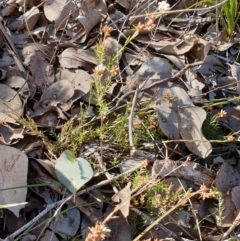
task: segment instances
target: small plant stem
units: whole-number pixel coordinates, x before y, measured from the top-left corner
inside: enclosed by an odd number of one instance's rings
[[[191,143],[196,142],[201,142],[206,143],[204,142],[219,143],[226,143],[235,141],[233,140],[182,140],[178,139],[180,140],[173,140],[163,141],[163,143],[179,142],[187,142]]]
[[[177,13],[190,12],[195,12],[196,10],[197,9],[181,9],[177,10],[173,10],[165,12],[159,12],[151,13],[152,15],[167,14]],[[216,8],[216,7],[220,7],[221,6],[228,1],[230,0],[225,0],[213,6],[204,8],[198,8],[197,10],[200,11],[212,10]],[[146,15],[148,14],[143,14],[141,15],[136,15],[129,18],[130,21],[137,18],[142,17],[148,16]]]
[[[184,240],[180,237],[175,233],[171,230],[170,230],[163,225],[161,224],[157,224],[158,227],[167,233],[169,233],[169,237],[170,236],[176,239],[177,240]],[[155,221],[144,213],[139,210],[139,209],[132,207],[131,206],[131,210],[132,210],[137,213],[137,214],[141,216],[145,219],[146,219],[148,223],[151,223]]]
[[[134,190],[133,191],[134,195],[133,193],[132,198],[133,198],[139,195],[144,191],[147,189],[148,189],[155,185],[156,183],[157,182],[162,181],[156,178],[160,175],[158,174],[156,174],[152,179],[143,186],[140,187]],[[169,176],[171,173],[175,172],[175,171],[183,166],[185,162],[183,162],[183,163],[172,170],[170,171],[165,175],[163,176],[165,177]],[[164,161],[167,159],[163,160]]]
[[[177,204],[167,211],[152,223],[142,232],[135,238],[134,237],[133,241],[137,241],[141,239],[140,238],[149,231],[162,220],[166,217],[177,208],[180,206],[184,205],[188,200],[190,198],[195,196],[196,195],[201,193],[200,189],[199,191],[197,191],[193,193],[191,193],[182,198]]]
[[[54,59],[56,55],[58,50],[58,46],[59,46],[64,35],[65,30],[67,26],[69,18],[70,18],[71,14],[68,15],[70,16],[68,16],[63,30],[59,39],[58,44],[58,45],[55,49],[53,56],[52,55],[48,65],[50,66]]]
[[[196,224],[198,231],[200,241],[202,241],[202,237],[200,227],[198,218],[195,210],[194,209],[192,202],[190,198],[188,198],[188,201],[191,206],[193,214],[195,218]],[[184,192],[186,193],[185,187],[184,186],[179,178],[177,178],[179,183],[180,183],[181,186]]]
[[[156,141],[151,133],[143,122],[141,122],[141,123],[151,138],[154,142],[158,149],[159,153],[159,156],[161,153],[161,158],[164,158],[164,155],[161,148],[159,146],[157,142],[156,144]],[[165,158],[166,160],[166,156],[165,154]]]
[[[222,238],[220,239],[222,240],[226,239],[231,233],[240,223],[240,210],[234,221],[227,231],[224,233]]]
[[[218,47],[219,33],[219,28],[218,23],[219,25],[219,19],[220,18],[216,17],[216,40],[217,44],[216,42],[217,53],[218,51]],[[217,6],[216,9],[216,16],[219,16],[219,10]],[[216,0],[216,3],[219,4],[219,0]]]
[[[231,98],[225,98],[217,99],[207,102],[208,103],[202,106],[205,108],[206,108],[210,105],[216,105],[214,106],[221,104],[228,104],[230,102],[236,101],[240,101],[240,97],[238,96]],[[199,104],[202,102],[197,102],[195,103]]]
[[[57,207],[57,208],[54,213],[51,217],[51,218],[48,219],[41,231],[37,239],[37,241],[38,241],[43,234],[50,223],[53,219],[53,218],[57,216],[57,215],[61,210],[61,209],[63,206],[67,201],[63,202]],[[74,194],[74,198],[75,200],[75,196]]]
[[[135,94],[132,102],[132,106],[131,111],[129,117],[129,138],[130,148],[131,150],[135,150],[134,144],[133,141],[133,116],[134,110],[138,97],[139,92],[140,92],[139,88],[138,87],[135,91]]]
[[[106,171],[105,168],[103,161],[103,137],[100,137],[100,151],[101,161],[100,159],[101,163],[100,163],[101,165],[100,166],[102,170],[102,171]],[[102,134],[103,132],[103,116],[101,116],[100,119],[100,130]]]
[[[169,81],[172,81],[178,78],[188,69],[192,67],[204,64],[203,60],[198,62],[190,64],[188,64],[176,74],[169,78],[166,78],[155,82],[147,87],[141,89],[141,92],[143,92],[150,89],[155,86]],[[135,93],[135,89],[134,91],[130,91],[124,94],[117,102],[116,106],[119,106],[123,100],[127,98],[129,96]]]

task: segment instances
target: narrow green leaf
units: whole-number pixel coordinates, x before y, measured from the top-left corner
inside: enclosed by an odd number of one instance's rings
[[[64,151],[65,154],[69,160],[73,163],[75,162],[76,158],[75,154],[71,151],[69,150]]]
[[[28,203],[26,202],[21,202],[23,203],[18,203],[6,204],[2,204],[0,205],[0,209],[3,208],[7,208],[19,206],[25,205]]]

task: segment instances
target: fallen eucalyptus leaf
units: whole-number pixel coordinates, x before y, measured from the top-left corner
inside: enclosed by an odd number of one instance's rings
[[[156,95],[159,103],[155,106],[158,116],[158,121],[160,126],[162,130],[169,138],[174,140],[178,140],[180,135],[183,138],[184,142],[188,148],[190,150],[195,154],[201,157],[205,158],[211,153],[212,149],[210,142],[206,140],[203,134],[201,129],[203,123],[206,118],[206,112],[201,108],[193,105],[193,104],[185,90],[179,87],[172,86],[171,88],[163,87],[160,88]]]
[[[55,170],[56,175],[60,182],[66,187],[74,194],[75,194],[77,190],[87,182],[93,177],[93,171],[91,166],[88,161],[80,157],[75,160],[75,162],[71,162],[69,158],[69,156],[68,151],[64,151],[61,155],[56,161]]]
[[[20,98],[17,92],[6,85],[2,84],[0,84],[0,121],[3,122],[16,123],[16,120],[10,116],[12,115],[13,117],[20,116],[22,115],[23,109],[22,103]]]
[[[16,206],[11,206],[5,207],[10,210],[14,213],[16,217],[19,217],[19,210],[25,206],[26,195],[27,193],[27,188],[25,187],[18,188],[12,189],[10,188],[21,186],[27,186],[28,159],[26,155],[17,149],[16,148],[0,145],[0,157],[1,155],[0,164],[0,189],[10,189],[8,190],[0,190],[0,201],[1,205],[4,205],[16,203],[20,204]]]

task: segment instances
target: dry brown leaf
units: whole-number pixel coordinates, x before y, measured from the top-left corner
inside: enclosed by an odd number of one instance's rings
[[[36,159],[36,161],[44,167],[51,175],[55,180],[59,180],[58,179],[55,173],[55,168],[53,162],[47,159]]]
[[[20,117],[18,116],[21,116],[23,112],[23,108],[21,100],[17,92],[13,90],[9,87],[7,85],[1,84],[0,85],[0,121],[3,122],[16,123],[16,119]],[[12,118],[11,116],[12,114]]]
[[[44,6],[44,11],[46,18],[50,21],[54,21],[56,22],[60,17],[63,11],[63,10],[66,6],[69,1],[67,0],[46,0]]]
[[[0,154],[1,158],[0,163],[0,189],[4,189],[21,186],[26,186],[27,184],[28,160],[27,156],[23,153],[15,148],[6,146],[0,145]],[[21,203],[26,201],[27,187],[7,190],[0,192],[0,203],[3,204]],[[14,213],[16,217],[19,217],[19,213],[20,209],[26,205],[18,205],[20,206],[11,207],[7,208]]]
[[[26,224],[26,219],[25,221],[23,215],[21,215],[17,218],[11,211],[7,211],[6,213],[5,220],[5,225],[7,229],[10,233],[12,233],[19,229]]]
[[[140,84],[144,83],[144,87],[146,87],[149,82],[149,80],[146,84],[145,81],[148,79],[152,79],[153,82],[162,78],[167,78],[171,77],[172,66],[169,63],[166,59],[158,57],[154,57],[147,59],[142,65],[132,76],[128,76],[127,80],[128,84],[128,86],[127,84],[129,90],[133,90],[137,88]]]
[[[203,184],[207,186],[211,186],[213,182],[215,175],[213,171],[204,167],[199,164],[192,162],[188,162],[184,163],[184,165],[179,166],[179,164],[172,160],[168,159],[163,161],[157,160],[154,163],[152,171],[152,175],[156,175],[157,174],[161,177],[172,176],[180,178],[188,181],[194,184],[199,186]]]
[[[7,77],[3,83],[10,87],[16,89],[18,89],[18,93],[21,95],[23,95],[23,93],[28,93],[30,90],[27,81],[25,79],[26,75],[22,72],[18,70],[14,69],[9,69],[7,73]]]
[[[124,57],[126,58],[126,61],[129,66],[139,65],[142,64],[142,63],[139,57],[136,55],[128,53],[124,53]]]
[[[223,193],[227,193],[230,189],[236,186],[240,186],[240,176],[236,169],[233,168],[229,163],[225,162],[224,162],[220,168],[218,172],[215,180],[215,184],[218,190]]]
[[[226,116],[220,118],[220,121],[224,123],[232,129],[232,130],[239,131],[240,119],[240,105],[236,106],[227,106],[223,107],[223,110],[227,112]]]
[[[182,108],[184,109],[179,109],[178,113],[179,115],[179,128],[180,134],[183,140],[188,140],[190,141],[185,141],[185,143],[189,150],[193,153],[199,156],[204,158],[208,156],[212,151],[212,147],[211,145],[204,136],[202,132],[201,128],[205,119],[206,119],[206,114],[205,110],[200,107],[196,106],[190,106],[192,107]]]
[[[196,74],[191,70],[187,70],[185,73],[186,80],[185,85],[188,89],[188,93],[192,100],[194,100],[201,101],[202,91],[202,90],[205,86],[202,82],[198,81]]]
[[[215,215],[216,215],[217,226],[222,227],[230,227],[233,223],[236,217],[235,212],[237,211],[236,208],[229,195],[225,194],[223,196],[223,202],[222,207],[223,205],[223,211],[221,215],[222,216],[218,216],[219,213],[216,208],[214,209],[212,213]]]
[[[235,82],[236,84],[236,79],[230,76],[220,76],[217,78],[217,82],[218,86],[222,87],[223,86],[234,86]]]
[[[218,71],[222,73],[225,72],[225,69],[222,64],[220,60],[219,60],[215,57],[211,55],[210,55],[206,57],[203,62],[204,62],[197,70],[197,72],[202,74],[205,75],[210,75],[214,73],[212,72]]]
[[[67,80],[63,80],[63,79],[59,81],[58,81],[53,84],[42,94],[41,99],[41,106],[46,109],[47,108],[50,106],[58,106],[65,103],[66,102],[74,95],[74,90],[72,84]]]
[[[14,64],[14,61],[11,55],[6,51],[4,51],[3,54],[2,58],[0,60],[0,66],[1,68],[8,67]]]
[[[76,233],[79,227],[80,223],[81,214],[78,208],[71,202],[67,202],[66,205],[67,205],[66,209],[67,211],[65,214],[59,213],[53,221],[51,222],[50,227],[52,231],[60,235],[62,238],[73,237]]]
[[[160,53],[167,54],[177,55],[181,55],[186,53],[189,52],[198,41],[198,38],[196,37],[192,37],[184,40],[178,39],[174,41],[161,40],[160,38],[158,41],[158,36],[157,33],[154,37],[154,40],[150,40],[152,39],[147,35],[138,35],[136,39],[141,43],[145,44],[149,44],[149,45]]]
[[[128,0],[117,0],[116,3],[117,3],[123,7],[124,9],[125,7],[126,12],[128,12],[133,8],[135,7],[138,2],[137,0],[130,1]]]
[[[206,58],[210,49],[212,45],[212,43],[208,41],[207,41],[201,37],[197,35],[195,36],[198,37],[198,41],[193,47],[190,51],[189,53],[192,55],[195,61],[201,61]]]
[[[171,61],[178,69],[181,69],[185,67],[185,62],[184,55],[182,56],[169,55],[169,54],[166,55],[164,54],[161,55],[163,56],[167,59]]]
[[[71,18],[75,17],[76,13],[77,13],[76,8],[76,6],[73,1],[67,1],[67,2],[62,10],[60,17],[55,21],[55,28],[58,30],[65,27],[67,22]]]
[[[44,108],[37,109],[37,107],[34,114],[34,120],[35,120],[37,125],[44,127],[51,127],[58,128],[67,120],[66,116],[62,113],[61,109],[55,106],[50,106],[46,109],[42,109]]]
[[[107,7],[104,2],[103,0],[98,1],[93,5],[97,5],[93,8],[91,7],[89,2],[85,0],[79,4],[79,15],[77,19],[79,23],[75,26],[75,28],[77,32],[73,33],[73,39],[75,40],[79,39],[81,43],[85,41],[89,33],[94,26],[95,26],[102,21],[101,20],[107,16]]]
[[[238,210],[240,207],[240,186],[236,186],[232,188],[231,191],[231,199],[235,205]]]
[[[48,240],[55,241],[59,241],[59,240],[56,236],[54,232],[50,230],[46,230],[45,234],[44,235],[40,240],[41,241],[50,241]]]
[[[19,7],[19,11],[24,11],[24,7],[26,7],[26,9],[29,9],[33,7],[34,5],[34,1],[32,0],[16,0],[16,3]]]
[[[49,62],[53,57],[54,59],[54,49],[51,47],[46,45],[36,44],[28,44],[27,46],[23,48],[22,52],[24,59],[24,64],[26,64],[29,68],[31,72],[33,77],[32,82],[35,86],[40,87],[51,84],[54,81],[52,73],[51,66],[49,66]]]
[[[239,66],[235,64],[233,64],[231,68],[231,71],[232,75],[235,79],[237,83],[237,91],[239,95],[240,93],[240,66]]]
[[[34,108],[35,112],[34,111],[34,116],[38,116],[42,114],[47,114],[49,121],[51,118],[52,122],[54,118],[48,115],[52,115],[50,113],[56,112],[55,114],[59,117],[64,116],[62,112],[62,111],[66,111],[70,109],[74,101],[81,97],[82,95],[79,89],[74,91],[72,86],[70,82],[66,80],[62,80],[66,83],[64,88],[59,90],[63,90],[62,92],[58,93],[62,98],[63,99],[59,99],[57,96],[57,89],[51,88],[49,92],[47,88],[48,95],[49,94],[53,94],[52,98],[50,95],[45,97],[35,104]],[[64,96],[64,89],[66,92],[66,96]],[[55,87],[60,85],[56,85],[53,87]],[[68,99],[66,99],[70,96],[72,96]],[[58,83],[57,81],[55,84]],[[64,119],[66,118],[61,118]]]
[[[155,106],[155,109],[158,115],[158,122],[161,129],[167,137],[171,139],[176,140],[180,139],[179,122],[179,121],[177,113],[170,108],[169,103],[168,101],[161,101],[161,103],[160,104]],[[173,102],[173,106],[175,105]],[[177,108],[177,107],[178,106],[174,107]]]
[[[23,134],[24,128],[14,128],[16,129],[9,127],[11,126],[4,124],[6,125],[0,124],[0,144],[4,144],[7,145],[12,144],[13,140],[22,139],[24,137]]]
[[[199,156],[205,158],[211,153],[212,149],[210,142],[207,141],[203,134],[201,129],[204,121],[206,117],[206,111],[199,107],[194,106],[187,93],[182,88],[173,86],[170,88],[160,88],[156,95],[156,99],[158,99],[160,103],[155,106],[158,115],[158,119],[160,127],[165,134],[171,139],[178,140],[180,135],[185,141],[184,142],[190,151]],[[171,100],[165,99],[167,94]]]
[[[111,241],[132,241],[131,228],[132,227],[131,225],[121,213],[119,213],[119,215],[113,219],[110,220],[107,224],[109,227],[111,231]]]
[[[93,80],[92,76],[85,71],[80,69],[65,69],[61,71],[54,77],[58,80],[65,79],[69,81],[73,85],[74,91],[79,90],[80,92],[79,98],[80,97],[86,95],[90,91],[93,81]]]
[[[67,68],[75,68],[82,67],[84,65],[84,61],[81,59],[75,48],[73,48],[71,47],[66,49],[61,53],[62,54],[58,56],[60,64],[64,67]]]
[[[0,10],[1,12],[1,16],[10,16],[17,8],[16,0],[8,0],[10,1],[4,2],[3,9]]]
[[[124,217],[127,218],[129,214],[130,203],[131,199],[131,182],[127,182],[129,183],[121,190],[112,197],[112,200],[119,203],[120,201],[122,202],[118,205],[121,205],[120,209]]]
[[[39,138],[27,136],[24,136],[24,139],[19,140],[16,144],[13,145],[13,147],[14,147],[26,154],[29,154],[29,152],[41,151],[43,147],[42,141]],[[33,156],[36,158],[37,155]]]
[[[17,28],[20,29],[22,29],[24,27],[28,30],[32,31],[35,26],[41,15],[41,14],[38,8],[37,7],[33,7],[17,19],[21,21],[21,25],[20,23]]]

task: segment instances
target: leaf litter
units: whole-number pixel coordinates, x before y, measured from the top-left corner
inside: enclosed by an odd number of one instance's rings
[[[171,2],[165,13],[158,12],[162,3],[154,1],[113,1],[91,0],[75,1],[59,0],[33,1],[9,0],[0,2],[0,145],[1,159],[0,163],[1,185],[1,240],[11,240],[17,237],[21,240],[74,240],[78,236],[80,240],[157,240],[170,238],[174,240],[223,240],[232,235],[238,237],[240,172],[239,167],[239,125],[239,37],[237,32],[229,39],[216,14],[216,6],[185,0]],[[47,221],[45,225],[33,228],[37,223]],[[101,75],[100,85],[96,84]]]

